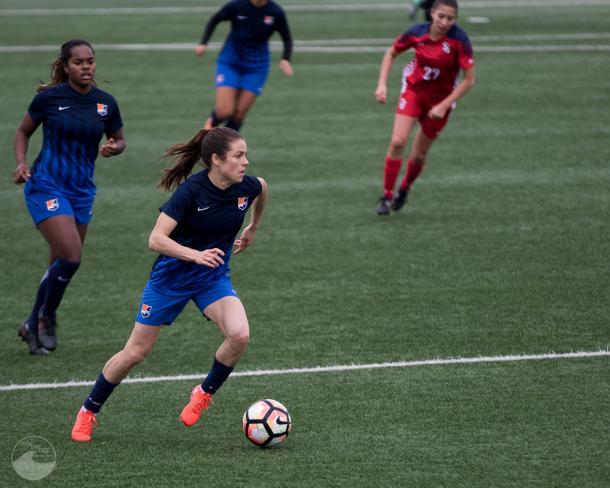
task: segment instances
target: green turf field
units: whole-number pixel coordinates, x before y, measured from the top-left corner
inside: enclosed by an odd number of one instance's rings
[[[4,177],[0,179],[0,359],[0,486],[32,486],[11,467],[11,451],[26,436],[44,436],[56,450],[56,468],[38,486],[389,487],[610,487],[610,361],[608,356],[436,365],[234,377],[226,383],[203,422],[187,430],[177,418],[196,380],[125,384],[118,388],[99,417],[102,424],[90,445],[75,445],[68,439],[73,419],[90,386],[5,391],[4,385],[94,380],[107,358],[122,347],[130,332],[139,298],[155,256],[147,248],[148,235],[167,196],[154,188],[165,163],[159,158],[166,146],[189,139],[212,109],[215,49],[201,59],[179,46],[197,42],[208,16],[222,1],[112,0],[0,0],[0,150]],[[610,0],[570,2],[560,0],[463,2],[460,23],[469,33],[475,49],[478,85],[460,104],[437,144],[403,211],[382,219],[375,214],[402,66],[410,57],[403,54],[391,76],[388,106],[376,105],[373,94],[383,51],[409,24],[404,1],[340,0],[283,0],[296,43],[291,80],[273,68],[265,92],[248,117],[243,132],[249,145],[250,171],[268,180],[271,198],[254,247],[232,260],[234,283],[246,307],[252,331],[251,344],[237,372],[483,356],[608,351],[610,344],[610,112]],[[14,161],[12,146],[16,127],[63,40],[83,36],[97,46],[98,82],[120,102],[128,148],[120,157],[97,161],[98,196],[81,266],[60,307],[59,349],[47,357],[31,357],[16,336],[17,325],[29,314],[37,283],[46,268],[46,245],[33,227],[19,188],[10,183]],[[164,330],[155,351],[132,375],[138,377],[205,374],[222,336],[190,306],[172,327]],[[276,398],[288,407],[295,421],[291,437],[281,447],[262,451],[249,444],[240,431],[243,411],[258,398]],[[186,7],[179,12],[65,11],[60,15],[53,9]],[[362,47],[354,52],[317,52],[313,47]],[[40,129],[32,139],[28,158],[33,161],[40,147]],[[116,44],[158,44],[136,50],[118,50]],[[489,17],[490,23],[468,23],[468,17]],[[214,43],[223,41],[226,25],[213,36]],[[15,46],[52,46],[52,50],[21,49]]]

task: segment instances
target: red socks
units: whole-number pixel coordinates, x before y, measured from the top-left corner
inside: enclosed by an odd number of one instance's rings
[[[401,191],[404,191],[410,188],[413,183],[421,173],[424,167],[424,164],[418,165],[413,162],[413,160],[409,160],[407,166],[407,171],[405,176],[401,183],[400,188]]]
[[[385,159],[384,178],[384,197],[392,199],[394,187],[399,174],[402,163],[402,159],[391,159],[387,155]]]

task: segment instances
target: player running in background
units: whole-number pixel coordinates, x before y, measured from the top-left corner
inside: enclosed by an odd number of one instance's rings
[[[384,194],[380,199],[376,210],[379,215],[388,215],[392,209],[396,211],[400,210],[406,202],[410,188],[423,169],[431,146],[446,124],[456,101],[463,97],[475,84],[475,70],[472,49],[466,32],[457,25],[458,5],[456,0],[435,0],[431,12],[432,22],[415,25],[398,38],[385,54],[382,61],[375,96],[378,103],[387,103],[387,79],[396,57],[411,47],[415,50],[415,58],[405,68],[403,86],[396,111],[390,144],[385,160],[384,183]],[[410,134],[418,121],[420,126],[411,145],[406,174],[400,185],[398,194],[394,196],[394,189],[402,164],[403,153]],[[457,84],[459,70],[463,70],[463,79]]]
[[[262,91],[268,75],[270,64],[270,56],[268,40],[276,30],[281,36],[284,46],[279,68],[288,76],[292,76],[293,70],[290,61],[292,50],[292,40],[287,20],[283,9],[272,0],[233,0],[222,7],[209,21],[202,36],[200,44],[195,47],[196,56],[203,56],[207,49],[207,45],[216,26],[223,21],[231,20],[231,29],[217,61],[216,76],[216,100],[215,107],[205,124],[204,128],[212,128],[226,122],[226,126],[238,131],[242,125],[247,114]]]
[[[409,6],[409,17],[413,20],[417,15],[418,11],[420,8],[424,10],[425,20],[430,22],[431,18],[431,9],[433,4],[435,0],[412,0]]]
[[[211,403],[213,394],[221,387],[246,349],[249,339],[249,325],[244,308],[231,283],[229,264],[232,248],[236,246],[235,255],[253,243],[266,203],[268,190],[264,179],[244,175],[248,165],[246,143],[238,132],[222,126],[211,130],[201,129],[190,142],[173,146],[166,151],[166,156],[177,156],[177,162],[168,170],[158,186],[165,190],[177,189],[164,205],[149,239],[149,247],[160,254],[153,266],[149,280],[145,288],[132,333],[123,350],[108,360],[78,415],[71,434],[73,441],[89,442],[97,414],[114,389],[128,374],[130,370],[150,354],[159,335],[162,325],[171,325],[191,299],[204,315],[218,326],[225,338],[216,352],[211,369],[201,384],[192,389],[190,402],[183,408],[180,418],[185,426],[194,425]],[[239,239],[235,240],[250,205],[252,209],[250,223],[243,230]],[[208,168],[189,177],[198,160]]]
[[[113,96],[95,87],[96,58],[91,45],[85,40],[75,39],[62,44],[59,56],[52,65],[50,82],[40,86],[17,130],[14,143],[16,163],[14,178],[16,184],[25,183],[24,193],[26,204],[34,222],[50,247],[49,268],[42,277],[31,314],[18,329],[19,336],[27,343],[31,354],[46,354],[57,347],[56,312],[68,284],[80,265],[82,248],[92,213],[96,190],[93,179],[94,163],[98,153],[105,157],[119,155],[125,147],[119,108]],[[30,169],[27,163],[27,151],[30,138],[40,124],[44,125],[42,149]],[[104,133],[108,140],[99,149],[99,144]]]

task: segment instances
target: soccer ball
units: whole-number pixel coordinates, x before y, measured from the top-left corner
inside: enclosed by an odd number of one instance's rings
[[[268,399],[264,399],[253,403],[246,411],[243,416],[243,430],[246,437],[254,444],[260,447],[268,447],[279,444],[285,441],[291,429],[291,418],[289,413],[285,406],[276,400]]]

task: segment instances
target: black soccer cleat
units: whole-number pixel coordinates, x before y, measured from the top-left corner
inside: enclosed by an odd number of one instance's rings
[[[407,202],[408,195],[409,191],[407,190],[400,190],[397,196],[393,198],[392,205],[392,210],[397,211],[399,211]]]
[[[380,198],[377,206],[376,211],[378,215],[389,215],[391,210],[391,205],[392,203],[390,199],[384,196]]]
[[[49,354],[49,350],[42,346],[39,341],[35,334],[29,330],[29,326],[27,320],[25,320],[18,329],[18,335],[23,341],[27,343],[29,350],[30,354],[35,355],[44,355]]]
[[[51,317],[45,316],[40,312],[38,322],[38,340],[43,347],[47,350],[52,351],[56,349],[58,344],[56,332],[57,324],[55,317]]]

